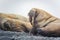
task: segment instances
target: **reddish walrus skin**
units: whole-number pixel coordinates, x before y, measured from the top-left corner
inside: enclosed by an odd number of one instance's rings
[[[41,9],[33,8],[32,8],[29,13],[28,16],[29,14],[29,19],[33,27],[31,31],[31,33],[33,33],[35,35],[39,34],[40,35],[51,37],[60,37],[60,19],[55,17],[51,15],[47,12]]]
[[[11,31],[24,32],[28,32],[32,29],[32,25],[30,23],[25,17],[16,15],[12,14],[14,15],[10,14],[8,14],[0,13],[0,29],[7,31]]]

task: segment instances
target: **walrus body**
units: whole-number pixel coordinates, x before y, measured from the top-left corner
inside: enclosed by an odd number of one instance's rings
[[[33,33],[35,35],[39,34],[40,35],[47,36],[51,37],[49,36],[54,36],[55,37],[60,36],[60,19],[55,17],[51,15],[45,11],[40,9],[34,8],[32,9],[31,9],[29,13],[29,17],[30,21],[33,26],[32,31],[31,29],[31,33]]]
[[[10,14],[4,13],[0,13],[0,17],[9,18],[19,20],[25,21],[29,22],[30,21],[26,18],[20,15]]]
[[[22,16],[23,17],[18,16],[20,17],[16,17],[16,15],[6,14],[0,14],[0,29],[7,31],[11,31],[24,32],[30,32],[28,31],[32,29],[32,25],[30,23],[27,19],[25,20],[26,19]]]

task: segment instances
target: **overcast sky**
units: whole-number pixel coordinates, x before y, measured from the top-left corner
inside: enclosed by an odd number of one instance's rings
[[[49,12],[53,15],[60,18],[60,1],[58,0],[0,0],[0,12],[5,13],[12,13],[20,15],[27,17],[28,17],[28,13],[31,8],[37,8],[45,10]]]

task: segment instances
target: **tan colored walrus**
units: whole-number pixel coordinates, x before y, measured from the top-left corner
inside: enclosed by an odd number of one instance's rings
[[[0,17],[0,29],[7,31],[11,31],[24,32],[29,32],[32,28],[32,26],[29,21],[25,20],[25,18],[23,16],[18,18],[17,16],[18,19],[14,19],[16,18],[16,16],[9,14],[11,15],[7,14],[1,14]],[[20,19],[21,18],[23,19]]]
[[[8,18],[20,20],[27,21],[29,20],[25,17],[20,15],[13,14],[5,13],[0,13],[0,17]]]
[[[55,17],[51,15],[47,12],[41,9],[33,8],[32,8],[29,13],[29,17],[30,21],[33,26],[33,30],[32,28],[31,33],[35,34],[35,35],[39,34],[45,36],[54,36],[55,37],[60,36],[60,19]]]

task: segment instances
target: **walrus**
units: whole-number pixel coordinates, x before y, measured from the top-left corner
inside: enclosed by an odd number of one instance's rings
[[[21,17],[18,19],[14,19],[16,18],[7,14],[7,16],[4,14],[3,13],[0,17],[0,29],[6,31],[11,31],[24,32],[29,32],[32,28],[32,24],[31,26],[30,22],[26,21],[28,20],[24,21],[26,20],[22,17],[21,21],[20,19]],[[3,17],[3,15],[4,15],[4,16]],[[11,17],[12,17],[12,18],[11,19]]]
[[[21,20],[29,22],[29,21],[26,17],[19,15],[17,15],[12,13],[8,14],[10,13],[0,13],[0,17],[9,18],[14,19]]]
[[[45,11],[41,9],[36,8],[32,8],[28,14],[29,16],[30,23],[31,23],[33,27],[30,33],[32,33],[34,35],[38,35],[38,34],[43,36],[54,37],[60,37],[60,19],[54,16],[53,16],[46,11]]]

